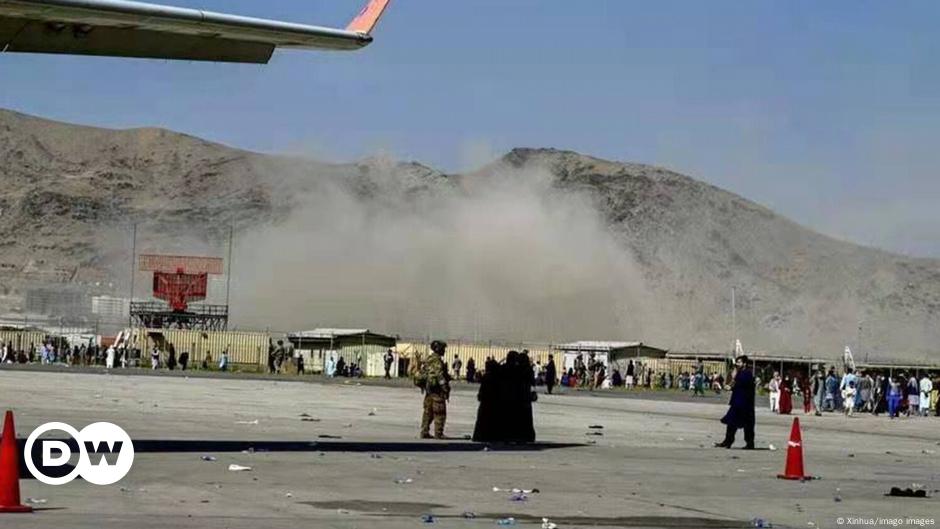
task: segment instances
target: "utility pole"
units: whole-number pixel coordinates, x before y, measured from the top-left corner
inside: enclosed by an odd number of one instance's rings
[[[736,328],[736,290],[733,286],[731,290],[732,312],[732,330],[733,334],[732,341],[732,351],[735,351],[737,337]]]
[[[128,328],[132,328],[132,317],[130,308],[133,302],[135,285],[136,265],[136,254],[137,232],[137,223],[134,223],[133,227],[131,263],[130,268],[130,289],[128,301]]]

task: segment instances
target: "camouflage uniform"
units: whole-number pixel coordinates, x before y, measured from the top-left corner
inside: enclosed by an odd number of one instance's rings
[[[439,347],[440,352],[433,352],[422,367],[423,391],[425,395],[423,403],[423,414],[420,434],[422,438],[429,438],[431,421],[435,422],[435,433],[434,437],[440,439],[444,437],[444,429],[446,418],[446,405],[450,392],[450,378],[443,357],[443,350],[445,346]]]

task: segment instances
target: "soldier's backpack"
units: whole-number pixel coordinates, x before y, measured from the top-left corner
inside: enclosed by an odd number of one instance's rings
[[[409,374],[415,386],[423,388],[427,385],[427,370],[426,365],[427,359],[426,355],[429,353],[422,353],[416,350],[412,360],[412,361],[409,365]]]

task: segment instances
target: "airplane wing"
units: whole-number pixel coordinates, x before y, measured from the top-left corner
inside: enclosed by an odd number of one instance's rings
[[[346,29],[321,27],[126,0],[0,0],[0,52],[24,52],[252,63],[267,63],[276,48],[335,50],[352,50],[364,47],[372,42],[371,32],[391,0],[371,0]]]

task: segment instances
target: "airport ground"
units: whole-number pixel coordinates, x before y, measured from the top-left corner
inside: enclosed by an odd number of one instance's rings
[[[433,514],[435,528],[493,527],[499,518],[514,517],[518,527],[539,527],[546,516],[561,529],[579,527],[657,527],[718,528],[751,527],[755,517],[779,527],[861,527],[850,518],[900,519],[933,519],[940,518],[940,419],[801,415],[807,471],[822,479],[800,482],[780,480],[792,418],[758,411],[758,451],[712,449],[724,432],[717,419],[725,412],[725,397],[696,401],[659,395],[607,398],[584,395],[541,396],[534,408],[539,444],[528,448],[483,447],[462,439],[472,431],[477,404],[471,386],[456,390],[450,402],[447,441],[417,441],[421,394],[407,384],[347,381],[305,383],[254,376],[133,376],[86,371],[4,369],[0,371],[1,407],[14,409],[20,438],[44,422],[63,421],[79,428],[100,420],[122,425],[139,449],[131,473],[118,485],[99,487],[79,480],[57,488],[29,479],[22,480],[22,497],[43,500],[32,515],[0,515],[2,528],[178,528],[415,527],[423,525],[422,515]],[[885,497],[891,486],[908,487],[921,484],[934,497],[922,499]],[[493,488],[539,488],[523,502],[510,501],[508,492],[494,492]],[[253,467],[249,472],[228,471],[230,463]]]

